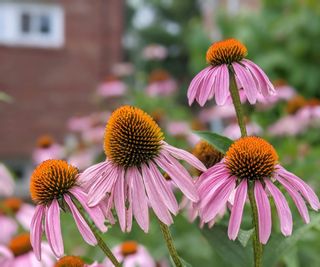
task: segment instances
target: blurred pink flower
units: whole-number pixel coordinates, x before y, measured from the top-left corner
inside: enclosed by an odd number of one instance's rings
[[[127,85],[123,82],[120,80],[113,79],[109,79],[100,84],[97,90],[97,94],[105,98],[120,97],[126,94],[127,92]]]
[[[271,218],[271,210],[268,196],[272,197],[276,207],[280,222],[280,228],[283,235],[287,236],[291,235],[293,225],[291,212],[285,197],[274,182],[276,181],[281,184],[291,197],[297,207],[299,212],[305,223],[310,221],[307,207],[305,201],[309,203],[312,209],[317,211],[320,207],[320,203],[318,198],[310,186],[301,179],[283,168],[278,162],[278,155],[272,146],[262,138],[249,136],[250,137],[243,137],[232,144],[226,154],[225,158],[219,163],[210,168],[199,177],[198,187],[198,191],[200,198],[198,205],[200,218],[206,223],[215,218],[221,209],[227,202],[231,194],[235,191],[234,201],[229,222],[228,235],[230,239],[235,240],[239,231],[244,207],[247,196],[247,192],[249,183],[254,183],[254,195],[258,211],[259,239],[262,244],[266,244],[270,236],[272,223]]]
[[[216,105],[225,105],[230,96],[229,85],[229,74],[230,70],[234,71],[235,76],[238,89],[243,91],[250,104],[255,104],[259,95],[263,95],[265,97],[275,94],[275,90],[269,79],[263,71],[256,64],[249,60],[244,58],[247,54],[247,50],[245,46],[236,39],[228,39],[223,41],[217,42],[211,45],[207,52],[206,60],[212,65],[203,70],[194,77],[189,87],[187,94],[190,106],[195,100],[202,106],[209,100],[215,96]]]
[[[70,131],[77,132],[82,132],[97,126],[104,124],[105,120],[109,118],[111,112],[105,111],[102,112],[98,112],[85,116],[77,116],[70,118],[67,124],[67,126]]]
[[[134,241],[127,241],[113,248],[112,251],[115,256],[120,263],[121,263],[123,267],[156,267],[156,263],[145,247],[140,244],[139,244]],[[106,267],[112,267],[114,266],[110,261],[109,259],[106,259],[104,263],[105,263]]]
[[[235,140],[240,138],[241,137],[241,133],[239,127],[237,123],[232,123],[234,124],[230,124],[224,129],[223,134],[225,136],[231,139]],[[257,123],[253,122],[248,122],[250,123],[247,123],[246,127],[248,135],[259,135],[262,133],[262,129]]]
[[[54,267],[55,258],[51,251],[49,246],[46,242],[42,242],[41,246],[43,253],[42,261],[40,263],[37,259],[35,254],[32,250],[29,233],[24,233],[17,236],[10,241],[7,246],[0,245],[0,266],[3,267]]]
[[[199,136],[193,133],[191,128],[189,124],[185,121],[170,121],[172,122],[168,122],[167,125],[166,129],[169,134],[175,137],[182,137],[186,138],[186,139],[191,146],[194,146],[198,141],[199,143],[200,138]]]
[[[112,73],[118,77],[123,77],[132,75],[134,72],[134,65],[132,63],[128,62],[117,62],[119,63],[115,63],[111,68]]]
[[[294,136],[299,134],[305,131],[307,128],[309,121],[304,119],[300,119],[298,115],[298,117],[294,115],[288,115],[279,119],[278,121],[273,124],[269,126],[268,131],[269,134],[275,136]]]
[[[38,165],[34,171],[31,178],[30,189],[31,196],[33,200],[37,205],[31,224],[31,243],[37,259],[41,260],[41,242],[43,230],[45,231],[47,239],[52,250],[57,257],[61,257],[64,253],[64,247],[62,238],[60,216],[60,202],[69,207],[79,231],[86,242],[93,246],[97,245],[97,241],[93,233],[81,215],[73,199],[74,198],[78,201],[100,230],[104,233],[107,229],[104,223],[104,215],[99,206],[92,208],[87,207],[87,194],[77,185],[78,181],[78,169],[62,160],[48,160]],[[43,228],[43,223],[45,227]]]
[[[16,233],[17,233],[18,229],[18,225],[16,221],[12,218],[4,215],[0,215],[0,227],[1,231],[0,240],[0,244],[7,244]],[[0,263],[0,265],[1,267],[2,265]],[[0,261],[1,262],[1,259]]]
[[[166,58],[168,54],[167,48],[162,45],[156,44],[150,44],[144,48],[142,54],[144,59],[149,60],[162,60]]]
[[[97,126],[95,127],[94,127],[84,130],[81,135],[82,140],[86,143],[93,144],[101,143],[101,141],[103,138],[105,130],[105,127],[103,126]]]
[[[0,163],[0,197],[7,197],[12,195],[14,191],[15,187],[15,184],[13,176],[4,164]]]
[[[214,120],[221,119],[231,119],[236,118],[236,115],[235,110],[233,105],[226,105],[222,106],[214,106],[210,108],[204,109],[201,110],[199,116],[200,120],[203,122],[208,123]]]
[[[114,204],[122,231],[131,231],[133,215],[138,224],[147,233],[149,229],[149,209],[148,204],[150,204],[157,217],[164,223],[169,225],[173,222],[171,214],[178,214],[178,204],[170,186],[166,181],[159,169],[165,170],[176,185],[186,196],[194,201],[198,199],[191,176],[177,159],[184,160],[196,168],[202,170],[206,170],[205,166],[191,154],[181,149],[176,148],[163,141],[163,135],[160,128],[150,116],[140,109],[130,106],[122,106],[113,112],[107,125],[104,138],[104,149],[107,157],[105,161],[92,166],[83,172],[80,176],[80,180],[88,191],[90,206],[95,206],[101,203],[107,203],[106,207],[112,208]]]
[[[67,160],[71,165],[77,166],[77,168],[81,171],[87,168],[93,164],[100,151],[94,148],[88,147],[89,148],[84,148],[79,150],[73,151],[75,152],[70,155]]]
[[[173,94],[177,89],[177,84],[176,82],[165,69],[156,69],[151,72],[149,79],[149,84],[146,89],[147,94],[152,97],[163,96],[169,96]]]

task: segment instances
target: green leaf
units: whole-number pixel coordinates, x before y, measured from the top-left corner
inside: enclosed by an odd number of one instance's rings
[[[233,142],[232,140],[226,137],[212,132],[204,131],[195,131],[196,134],[200,137],[205,140],[212,145],[219,151],[224,154],[226,153],[230,146]]]
[[[205,228],[201,230],[202,233],[216,253],[230,266],[239,267],[244,267],[253,266],[253,255],[251,246],[245,247],[244,248],[238,240],[234,241],[229,240],[227,236],[227,226],[216,225],[211,229]]]
[[[7,103],[11,103],[13,100],[11,96],[5,93],[0,91],[0,101],[7,102]]]
[[[293,234],[289,237],[284,237],[280,234],[272,236],[267,244],[264,249],[263,266],[276,266],[281,258],[288,252],[292,250],[294,246],[296,246],[297,242],[303,238],[310,229],[316,226],[320,223],[320,214],[311,217],[311,221],[309,224],[305,224],[298,228],[294,230]]]
[[[192,265],[191,264],[187,262],[183,259],[180,257],[179,258],[181,262],[183,267],[192,267]],[[172,266],[176,266],[175,265],[171,257],[170,256],[170,261],[172,265]]]
[[[247,230],[243,230],[241,228],[238,234],[238,239],[242,246],[245,247],[247,246],[247,244],[251,237],[254,232],[254,229]]]

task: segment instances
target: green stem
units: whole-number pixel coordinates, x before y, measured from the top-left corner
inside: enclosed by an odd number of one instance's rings
[[[263,249],[262,245],[259,240],[259,232],[258,215],[257,208],[254,196],[254,183],[249,181],[249,188],[248,192],[252,213],[252,219],[254,230],[253,242],[254,258],[254,267],[262,267],[262,259]],[[236,114],[242,137],[247,136],[247,133],[244,112],[241,103],[240,97],[235,78],[234,70],[233,70],[232,66],[229,66],[230,92],[233,102],[235,108]]]
[[[245,122],[245,118],[240,98],[239,91],[237,87],[234,72],[232,66],[229,66],[229,80],[230,88],[229,88],[232,100],[235,108],[236,114],[242,137],[247,136],[247,132]]]
[[[254,253],[254,266],[257,267],[261,267],[262,265],[262,259],[263,249],[262,245],[259,240],[259,230],[258,217],[257,208],[254,196],[254,184],[249,182],[249,188],[248,193],[251,206],[252,214],[252,219],[254,227],[253,245]]]
[[[171,257],[176,267],[183,267],[183,265],[179,257],[176,249],[168,226],[160,221],[161,220],[157,220],[159,221],[160,228],[162,232],[164,238]]]
[[[108,246],[101,237],[98,231],[93,223],[88,219],[86,215],[87,215],[85,211],[78,201],[76,201],[73,197],[73,199],[76,204],[77,208],[79,212],[86,222],[90,228],[94,235],[97,240],[98,244],[98,245],[105,255],[108,257],[115,267],[121,267],[121,265],[116,258]]]

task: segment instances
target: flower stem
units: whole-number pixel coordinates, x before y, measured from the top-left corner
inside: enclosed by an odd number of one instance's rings
[[[76,200],[76,204],[77,208],[81,215],[83,217],[87,224],[89,226],[95,237],[97,239],[98,245],[105,255],[108,257],[115,267],[121,267],[121,265],[116,258],[108,246],[101,237],[98,231],[93,223],[87,218],[86,213],[82,206]]]
[[[229,80],[230,88],[229,88],[231,96],[235,109],[238,123],[240,128],[241,134],[242,137],[247,136],[247,132],[245,122],[245,118],[240,98],[239,91],[237,87],[234,72],[232,66],[230,66],[229,69]]]
[[[160,221],[161,220],[157,220],[159,221],[160,228],[162,232],[164,238],[171,257],[176,267],[183,267],[183,265],[179,257],[176,249],[168,226]]]
[[[262,245],[259,240],[259,230],[258,217],[257,208],[254,196],[254,183],[249,181],[249,188],[248,192],[252,213],[252,219],[254,230],[253,242],[254,258],[254,267],[262,267],[262,258],[263,250]],[[240,97],[235,78],[234,70],[233,70],[232,66],[229,66],[230,88],[229,88],[235,109],[237,118],[241,133],[241,137],[247,136],[247,133],[244,112],[241,103]]]
[[[261,267],[262,265],[262,258],[263,250],[262,245],[259,240],[259,231],[258,216],[256,203],[254,197],[254,184],[249,182],[249,188],[248,193],[251,206],[252,214],[252,219],[254,227],[253,245],[254,253],[254,266],[257,267]]]

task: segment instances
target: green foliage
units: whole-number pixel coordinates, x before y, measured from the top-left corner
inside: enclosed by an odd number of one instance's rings
[[[219,151],[224,154],[226,153],[230,146],[233,142],[232,140],[226,137],[212,132],[204,131],[196,131],[195,133],[200,137],[202,138],[212,145]]]

